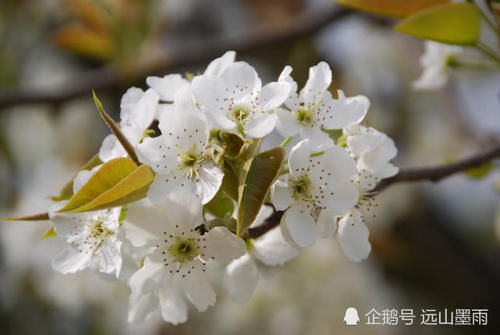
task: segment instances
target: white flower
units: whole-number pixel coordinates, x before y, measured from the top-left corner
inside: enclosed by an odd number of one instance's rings
[[[285,180],[280,179],[271,187],[271,199],[275,207],[279,210],[286,210],[281,221],[281,226],[284,236],[302,247],[310,246],[316,242],[318,236],[327,237],[331,236],[335,230],[335,223],[330,217],[342,214],[356,204],[358,200],[358,190],[350,181],[351,177],[357,173],[354,162],[345,149],[333,145],[324,150],[321,155],[313,155],[313,148],[308,140],[303,140],[292,149],[289,159],[289,174]]]
[[[100,272],[110,274],[114,273],[118,279],[122,265],[122,257],[121,253],[122,239],[119,227],[120,207],[104,210],[89,212],[72,214],[58,213],[56,211],[64,206],[66,202],[62,202],[49,212],[50,218],[53,222],[55,226],[55,230],[58,236],[63,238],[69,245],[53,260],[52,265],[55,270],[64,274],[76,272],[90,267]],[[76,193],[100,167],[99,166],[90,171],[82,171],[75,177],[74,184],[74,193]]]
[[[137,153],[141,161],[151,166],[157,174],[148,192],[148,197],[156,204],[162,204],[170,192],[182,190],[196,194],[204,203],[210,201],[217,192],[221,184],[223,176],[222,170],[207,156],[206,151],[209,140],[209,128],[204,116],[195,106],[189,85],[177,92],[173,111],[160,115],[159,124],[162,135],[154,138],[145,138],[137,148]]]
[[[342,248],[345,255],[353,262],[359,262],[367,258],[371,251],[371,246],[368,239],[369,235],[369,229],[365,226],[363,217],[360,211],[356,209],[350,209],[338,223],[338,230],[336,236],[336,238]]]
[[[253,294],[258,282],[258,269],[256,259],[268,266],[281,265],[297,255],[299,251],[290,245],[283,236],[279,228],[274,228],[254,241],[251,242],[250,251],[246,254],[228,264],[224,278],[224,285],[234,301],[242,304],[247,302]],[[257,217],[253,226],[261,224],[265,217],[270,215],[269,208],[263,207]]]
[[[125,221],[125,232],[133,245],[142,248],[149,248],[142,268],[130,277],[129,284],[132,291],[129,310],[129,322],[142,320],[159,306],[163,320],[175,324],[185,322],[187,318],[186,298],[202,312],[215,303],[215,292],[208,282],[207,269],[209,262],[226,263],[244,254],[245,246],[243,241],[223,227],[217,227],[202,235],[195,229],[202,224],[202,207],[198,198],[186,193],[178,193],[169,197],[165,202],[165,207],[151,207],[138,204],[130,205]]]
[[[138,88],[132,87],[124,94],[121,100],[120,125],[120,129],[127,139],[134,147],[138,145],[140,141],[144,138],[146,129],[150,126],[154,119],[159,97],[151,88],[145,92]],[[99,153],[101,160],[105,162],[118,157],[126,157],[127,153],[113,134],[109,134],[104,140],[101,146]]]
[[[310,68],[308,81],[302,90],[297,95],[297,85],[290,75],[292,70],[290,66],[285,67],[279,78],[279,82],[289,82],[292,88],[290,95],[285,102],[287,109],[281,108],[277,110],[278,121],[277,125],[277,129],[280,134],[285,137],[293,136],[299,134],[301,138],[310,140],[311,144],[315,146],[332,144],[332,141],[329,137],[322,129],[340,129],[348,125],[361,122],[367,112],[369,105],[369,101],[365,96],[360,96],[345,98],[343,91],[338,90],[338,99],[333,99],[331,94],[328,90],[332,80],[332,74],[330,68],[327,63],[321,62],[317,65]]]
[[[385,134],[373,128],[368,128],[363,126],[355,125],[344,129],[344,134],[347,138],[346,139],[347,148],[356,161],[356,167],[359,172],[353,179],[362,191],[368,191],[374,188],[381,179],[390,177],[398,173],[399,169],[390,162],[397,154],[397,149],[392,139]]]
[[[460,47],[456,46],[452,46],[431,41],[426,41],[425,46],[425,52],[421,58],[420,63],[423,68],[423,71],[419,79],[418,79],[413,83],[413,87],[417,89],[437,89],[443,87],[448,80],[448,66],[451,59],[460,54],[464,50]]]
[[[190,84],[188,80],[184,78],[179,74],[172,74],[160,77],[151,76],[146,78],[146,82],[150,88],[152,88],[159,96],[163,102],[173,102],[178,91],[182,89]],[[228,51],[222,56],[213,60],[207,67],[204,73],[205,74],[213,76],[217,76],[221,74],[223,70],[234,62],[236,54],[234,51]]]
[[[212,74],[205,74],[194,78],[192,84],[193,90],[196,100],[211,122],[219,129],[230,131],[254,138],[260,138],[270,133],[274,128],[276,121],[275,109],[282,104],[288,95],[290,87],[288,83],[282,82],[273,82],[262,87],[261,81],[253,67],[244,62],[235,62],[224,68],[217,76]]]

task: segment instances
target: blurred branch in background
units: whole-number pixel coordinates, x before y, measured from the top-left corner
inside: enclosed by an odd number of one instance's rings
[[[291,22],[280,27],[272,26],[258,28],[250,32],[241,35],[223,39],[210,39],[203,43],[198,43],[194,46],[181,47],[177,50],[169,50],[165,57],[152,60],[142,68],[123,73],[113,66],[106,67],[84,73],[73,81],[65,84],[57,89],[30,91],[17,91],[0,93],[0,110],[14,105],[44,103],[59,104],[80,96],[89,95],[92,89],[96,91],[127,87],[141,81],[149,75],[160,74],[174,71],[205,62],[218,56],[228,50],[234,50],[239,53],[243,53],[267,47],[279,43],[296,40],[314,34],[328,24],[338,21],[352,14],[351,10],[340,9],[326,11],[311,11],[300,15]]]

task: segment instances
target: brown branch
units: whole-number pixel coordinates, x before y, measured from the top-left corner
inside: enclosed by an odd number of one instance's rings
[[[97,91],[116,88],[121,89],[143,80],[148,75],[160,74],[182,70],[194,65],[204,63],[223,54],[225,51],[232,50],[243,53],[296,40],[316,33],[328,24],[339,20],[351,14],[349,10],[339,8],[332,10],[311,12],[303,14],[280,27],[272,26],[261,27],[246,33],[222,39],[210,39],[195,45],[186,45],[176,50],[171,48],[160,59],[156,59],[142,68],[127,74],[120,73],[117,68],[111,66],[87,72],[79,75],[77,79],[62,85],[56,89],[44,89],[29,91],[17,91],[0,93],[0,110],[14,105],[44,103],[59,104],[74,98],[91,94],[92,89]]]
[[[379,192],[383,190],[394,183],[407,182],[414,182],[428,180],[428,181],[437,182],[454,174],[483,165],[496,158],[500,158],[500,144],[497,144],[489,149],[465,159],[449,164],[432,167],[428,167],[407,169],[402,169],[394,176],[383,180],[375,187],[374,192]]]
[[[405,169],[401,169],[398,174],[390,178],[385,179],[378,184],[373,191],[376,194],[393,184],[403,182],[410,182],[427,181],[438,182],[454,174],[462,172],[471,168],[478,167],[493,160],[500,157],[500,144],[498,143],[490,149],[451,164],[432,167]],[[285,211],[275,211],[272,215],[265,220],[262,224],[256,227],[248,229],[247,236],[250,238],[258,238],[279,225]]]

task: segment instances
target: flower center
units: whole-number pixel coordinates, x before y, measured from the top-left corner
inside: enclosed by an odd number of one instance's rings
[[[177,262],[182,264],[191,261],[199,255],[199,250],[197,242],[194,238],[184,238],[181,236],[175,236],[173,242],[167,249],[168,254]]]
[[[250,112],[247,108],[240,106],[233,108],[232,113],[232,119],[238,123],[242,123],[246,122],[249,117],[250,113]]]
[[[300,108],[299,110],[294,113],[296,119],[300,125],[305,126],[310,126],[312,125],[314,120],[313,117],[313,113],[314,115],[313,109]]]
[[[308,176],[307,175],[303,175],[292,181],[292,187],[293,195],[294,199],[299,200],[297,199],[302,199],[306,200],[311,198],[311,182]]]
[[[178,156],[180,159],[180,163],[179,168],[186,173],[186,177],[189,179],[197,179],[199,176],[198,171],[198,167],[202,165],[206,158],[201,154],[197,152],[196,147],[196,143],[186,152],[179,150]]]

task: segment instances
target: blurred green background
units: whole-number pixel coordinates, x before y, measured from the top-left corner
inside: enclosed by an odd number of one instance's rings
[[[372,103],[366,123],[393,136],[399,150],[396,162],[399,167],[415,167],[443,163],[478,151],[492,139],[500,137],[500,73],[454,71],[446,88],[430,92],[415,92],[410,84],[420,75],[418,60],[423,51],[423,42],[391,31],[392,20],[343,9],[326,0],[1,0],[0,9],[0,217],[47,211],[52,196],[95,151],[109,131],[100,119],[90,96],[94,88],[110,114],[118,120],[120,96],[132,85],[145,88],[145,76],[172,73],[200,73],[210,60],[229,50],[237,50],[239,59],[254,65],[264,81],[276,80],[283,66],[292,64],[299,87],[306,81],[309,67],[324,59],[332,66],[335,80],[331,90],[344,89],[347,95],[366,94]],[[282,267],[262,268],[259,285],[253,299],[245,306],[234,304],[220,286],[217,305],[203,314],[192,310],[187,324],[174,327],[155,319],[140,325],[127,325],[126,318],[128,287],[87,272],[64,276],[51,270],[50,261],[63,245],[56,239],[42,239],[50,223],[2,223],[0,229],[0,334],[338,334],[500,334],[500,247],[499,194],[494,185],[499,177],[498,168],[484,178],[475,181],[460,173],[439,183],[396,184],[377,197],[378,211],[368,222],[373,250],[368,260],[356,265],[346,260],[333,240],[322,241]],[[418,318],[421,309],[489,308],[489,327],[371,326],[345,327],[343,320],[346,307],[355,306],[362,315],[372,309],[413,308]],[[485,36],[498,49],[498,40]]]

